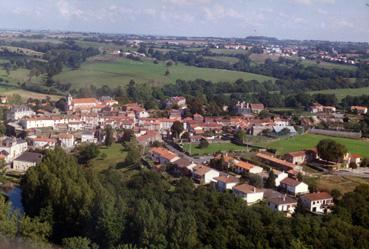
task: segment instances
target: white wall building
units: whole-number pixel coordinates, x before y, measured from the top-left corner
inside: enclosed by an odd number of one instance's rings
[[[241,198],[247,202],[247,205],[251,205],[258,202],[263,200],[264,192],[263,190],[247,184],[240,184],[242,185],[238,185],[232,188],[233,192],[236,196]]]

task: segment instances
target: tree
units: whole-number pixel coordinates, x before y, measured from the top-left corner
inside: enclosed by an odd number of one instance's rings
[[[128,142],[132,140],[134,137],[135,139],[135,135],[133,130],[131,129],[124,129],[123,131],[122,142]]]
[[[91,243],[91,242],[88,238],[82,237],[71,237],[69,238],[64,238],[62,242],[63,246],[63,248],[68,249],[98,249],[98,246],[95,244]]]
[[[89,217],[90,212],[90,208],[93,202],[94,193],[90,187],[84,173],[73,156],[69,155],[59,147],[54,150],[49,151],[43,159],[39,166],[30,168],[26,173],[21,180],[22,196],[22,201],[24,208],[26,214],[32,217],[41,215],[52,224],[53,228],[52,238],[57,241],[64,237],[79,235]]]
[[[335,141],[331,139],[324,139],[319,142],[317,146],[318,154],[323,160],[335,162],[340,162],[342,161],[344,156],[347,152],[347,150],[345,146],[340,144]]]
[[[337,189],[332,189],[331,191],[331,195],[333,198],[335,202],[342,196],[342,193]]]
[[[246,177],[248,180],[249,184],[256,187],[261,188],[263,187],[263,178],[261,176],[254,174],[247,174]]]
[[[181,134],[184,130],[183,123],[179,121],[175,121],[171,127],[171,131],[172,135],[173,136],[178,139],[179,139]]]
[[[265,183],[265,187],[270,188],[275,188],[275,183],[276,177],[272,169],[270,170],[269,171],[268,177]]]
[[[209,146],[209,142],[204,138],[201,138],[199,143],[198,148],[202,148],[200,149],[207,148]]]
[[[244,144],[247,138],[247,135],[245,131],[241,129],[238,129],[235,135],[234,136],[235,141],[239,143]]]
[[[127,155],[125,160],[125,164],[129,166],[138,166],[142,156],[142,149],[141,147],[136,140],[132,140],[132,141],[126,143],[125,146],[125,150],[127,151]]]
[[[109,147],[113,144],[114,140],[113,130],[111,126],[109,125],[108,124],[105,128],[105,139],[104,144]]]
[[[366,158],[363,158],[360,164],[360,167],[369,167],[369,158],[365,157]]]
[[[82,164],[85,164],[92,159],[98,157],[100,153],[100,151],[97,145],[95,144],[89,144],[87,145],[82,145],[82,146],[78,148],[78,162]]]

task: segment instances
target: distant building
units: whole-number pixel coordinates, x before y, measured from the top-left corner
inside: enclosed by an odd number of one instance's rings
[[[329,193],[325,192],[319,192],[317,193],[312,193],[304,195],[300,197],[303,207],[311,212],[320,214],[329,213],[332,206],[334,205],[333,198]]]
[[[28,149],[28,145],[26,141],[18,138],[12,137],[1,137],[0,140],[0,153],[5,156],[4,159],[6,163],[11,163],[15,158],[19,156]]]
[[[8,100],[7,96],[0,96],[0,102],[1,104],[5,104],[9,101]]]
[[[297,181],[297,180],[290,178],[286,178],[280,182],[280,186],[279,187],[285,191],[296,196],[297,195],[299,195],[309,193],[308,185],[306,183]]]
[[[65,134],[60,134],[58,138],[59,138],[59,141],[62,148],[68,150],[73,149],[75,144],[74,145],[75,140],[74,135],[69,133],[63,133]]]
[[[83,132],[81,135],[81,142],[84,143],[97,143],[97,138],[95,138],[94,132]]]
[[[291,152],[286,154],[284,157],[288,162],[298,165],[304,164],[306,160],[306,152],[304,151],[297,151],[295,152]]]
[[[13,106],[7,113],[7,121],[14,121],[22,119],[24,117],[28,117],[32,116],[36,114],[31,108],[25,105],[22,105],[18,106]]]
[[[247,184],[243,184],[235,186],[232,188],[233,192],[236,196],[241,198],[247,202],[247,205],[251,205],[261,201],[263,200],[264,192],[263,190]]]
[[[176,106],[180,109],[184,109],[187,108],[186,99],[185,97],[181,96],[173,96],[175,97],[171,97],[167,100],[166,105],[167,108],[173,108],[171,107]]]
[[[42,161],[42,154],[38,153],[28,152],[24,152],[24,153],[15,159],[14,158],[12,169],[16,171],[24,172],[28,170],[31,167],[35,166]]]
[[[285,213],[287,217],[290,217],[295,211],[295,209],[297,205],[297,201],[296,199],[271,189],[266,189],[264,193],[264,197],[266,201],[268,207],[275,211],[281,212]]]
[[[51,149],[55,147],[57,141],[55,140],[57,139],[41,137],[36,137],[38,138],[31,138],[32,144],[34,148],[45,149]]]
[[[352,112],[355,112],[359,114],[366,114],[368,112],[368,108],[364,106],[351,106],[351,108],[350,108]]]
[[[239,182],[239,178],[233,176],[228,175],[224,176],[220,176],[213,179],[216,181],[216,188],[220,191],[232,190],[232,188],[236,186]]]
[[[216,170],[209,167],[202,165],[200,165],[193,168],[192,177],[194,181],[200,184],[208,184],[216,181],[215,178],[218,177],[219,177],[220,173]]]
[[[162,164],[174,163],[176,161],[180,159],[176,154],[172,152],[165,148],[161,147],[155,147],[150,150],[151,158],[156,162]]]

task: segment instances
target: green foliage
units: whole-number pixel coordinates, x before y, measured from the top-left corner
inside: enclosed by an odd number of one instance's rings
[[[129,142],[125,143],[125,150],[127,151],[127,155],[125,160],[125,164],[129,166],[138,166],[139,162],[140,163],[142,155],[142,149],[141,147],[135,139],[134,139]]]
[[[97,145],[95,144],[86,144],[88,145],[83,145],[78,148],[78,162],[82,164],[86,164],[89,160],[93,159],[99,156],[100,152],[100,151]]]
[[[276,177],[273,171],[274,170],[270,170],[268,176],[268,177],[265,183],[265,187],[268,188],[275,188],[275,183]]]
[[[105,131],[105,139],[104,144],[109,147],[113,144],[114,140],[113,128],[109,125],[108,124],[105,128],[104,133]]]
[[[57,239],[70,235],[78,235],[89,216],[94,194],[88,183],[86,178],[77,163],[74,157],[67,154],[61,148],[57,148],[53,151],[49,151],[43,159],[39,166],[30,168],[21,180],[22,194],[22,200],[24,207],[26,213],[33,217],[44,213],[45,209],[49,210],[48,212],[48,218],[52,220],[53,230],[53,237]]]
[[[171,127],[171,131],[172,135],[173,136],[178,139],[180,136],[180,135],[184,130],[183,123],[179,121],[175,121]]]
[[[62,242],[64,249],[98,249],[97,245],[91,243],[91,242],[88,238],[82,237],[72,237],[68,238],[64,238]]]
[[[209,143],[205,138],[201,138],[199,143],[198,148],[203,149],[209,147]]]
[[[342,161],[344,156],[347,152],[347,150],[345,146],[336,142],[336,141],[329,139],[324,139],[319,142],[317,146],[318,154],[322,159],[329,161],[338,162]]]

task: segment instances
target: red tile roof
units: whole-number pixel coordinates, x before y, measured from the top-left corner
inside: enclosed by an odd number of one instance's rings
[[[251,185],[247,184],[240,184],[242,185],[238,185],[234,187],[233,188],[233,189],[239,191],[239,192],[248,193],[259,192],[263,192],[263,190],[261,189],[259,189]]]
[[[160,147],[155,147],[151,149],[151,153],[157,154],[161,157],[166,159],[170,161],[171,160],[177,157],[178,156],[174,153],[164,148]]]
[[[310,193],[302,196],[301,198],[306,199],[310,201],[314,201],[328,199],[333,199],[333,198],[329,193],[325,192],[319,192],[315,193]]]
[[[285,179],[281,181],[281,185],[282,184],[295,187],[296,186],[300,184],[300,182],[294,179],[290,178],[285,178]]]
[[[232,176],[226,175],[228,176],[221,176],[214,178],[215,180],[225,183],[237,183],[239,182],[239,178]]]

